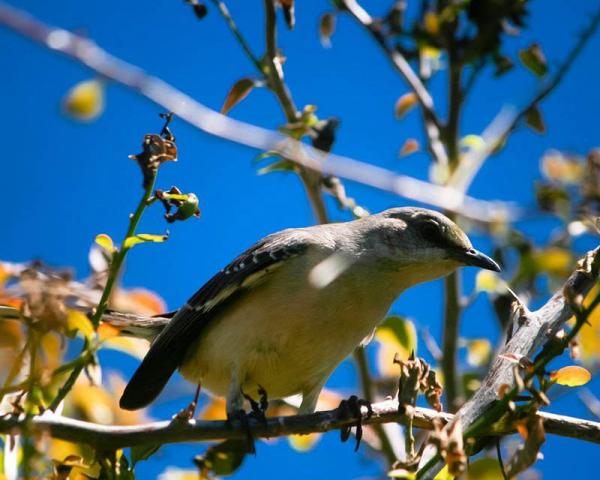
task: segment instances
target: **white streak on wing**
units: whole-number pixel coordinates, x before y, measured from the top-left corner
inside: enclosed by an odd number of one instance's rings
[[[311,285],[316,288],[324,288],[330,284],[350,267],[354,260],[348,255],[337,252],[335,252],[316,265],[311,271],[308,278]]]
[[[282,265],[282,261],[272,264],[262,270],[253,273],[244,278],[239,285],[231,285],[218,292],[216,296],[208,300],[202,304],[195,307],[195,311],[207,312],[209,311],[224,301],[237,291],[255,286],[260,280],[275,269]]]

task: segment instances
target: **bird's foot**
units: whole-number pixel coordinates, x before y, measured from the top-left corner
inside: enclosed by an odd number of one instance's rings
[[[197,405],[197,401],[192,401],[189,405],[181,410],[172,417],[172,421],[188,421],[193,419]]]
[[[268,398],[266,390],[261,386],[259,384],[258,388],[259,400],[258,402],[248,395],[243,392],[242,393],[244,397],[250,404],[252,412],[248,415],[251,417],[262,423],[265,427],[267,423],[266,415],[266,411],[268,407]]]
[[[350,436],[352,427],[356,427],[355,436],[356,438],[355,451],[358,451],[363,433],[362,423],[363,417],[361,409],[363,406],[367,408],[367,414],[366,418],[370,418],[372,416],[373,412],[370,401],[360,399],[355,395],[353,395],[345,400],[341,401],[337,409],[337,414],[340,419],[344,419],[357,418],[356,422],[344,427],[340,431],[342,442],[346,442]]]
[[[196,390],[193,401],[185,408],[180,411],[172,417],[174,421],[189,421],[194,417],[202,385],[198,384]]]
[[[233,426],[238,422],[242,430],[246,434],[247,452],[256,455],[255,439],[249,424],[250,415],[242,409],[240,409],[231,414],[228,412],[227,419],[227,423]]]

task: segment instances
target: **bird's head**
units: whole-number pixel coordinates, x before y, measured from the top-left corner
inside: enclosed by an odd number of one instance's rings
[[[474,266],[494,271],[500,271],[498,264],[489,257],[473,248],[469,239],[459,226],[441,213],[421,208],[405,207],[407,208],[394,208],[366,218],[367,226],[366,233],[367,243],[376,250],[376,255],[380,267],[401,273],[407,284],[414,284],[445,276],[461,266]]]

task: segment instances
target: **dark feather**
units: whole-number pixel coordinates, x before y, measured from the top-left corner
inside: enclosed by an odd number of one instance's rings
[[[188,349],[199,336],[213,317],[244,291],[256,285],[260,280],[254,275],[263,272],[267,274],[277,267],[283,261],[304,252],[309,246],[306,236],[294,234],[289,230],[265,238],[239,256],[224,269],[213,277],[200,289],[190,299],[177,313],[156,339],[139,367],[129,382],[120,400],[121,409],[134,410],[146,406],[154,400],[162,390],[173,373],[183,362]]]

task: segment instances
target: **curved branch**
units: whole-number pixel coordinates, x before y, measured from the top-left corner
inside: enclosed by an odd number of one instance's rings
[[[25,13],[0,2],[0,24],[48,48],[83,64],[100,75],[135,91],[178,117],[189,124],[209,134],[264,151],[273,150],[303,166],[393,193],[413,201],[419,202],[457,213],[481,221],[494,221],[500,218],[512,218],[519,212],[508,203],[481,201],[465,195],[452,188],[437,185],[343,156],[325,153],[303,143],[292,140],[279,133],[227,117],[207,107],[169,84],[110,54],[92,41],[62,29],[49,26]]]

